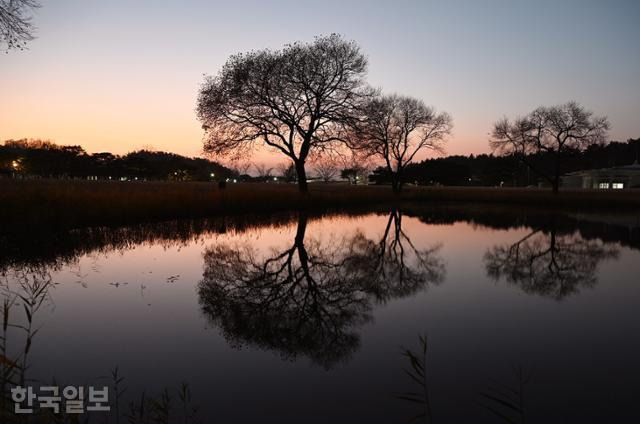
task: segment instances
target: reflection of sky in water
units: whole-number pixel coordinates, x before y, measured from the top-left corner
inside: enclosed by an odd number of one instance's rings
[[[249,342],[235,350],[201,312],[196,286],[203,278],[203,253],[207,247],[222,243],[233,244],[248,242],[263,255],[289,248],[296,233],[296,223],[237,233],[207,234],[182,246],[140,245],[123,251],[85,255],[73,264],[51,274],[57,285],[51,292],[52,303],[35,319],[43,325],[33,344],[31,376],[48,381],[54,377],[62,383],[84,384],[118,366],[127,380],[130,393],[157,392],[164,386],[174,387],[188,381],[203,412],[219,414],[222,419],[285,421],[301,417],[319,421],[365,417],[368,422],[397,422],[410,417],[415,407],[393,398],[393,392],[414,390],[404,374],[400,346],[417,347],[417,334],[428,332],[429,342],[430,389],[435,417],[451,417],[454,422],[481,413],[490,423],[494,418],[480,407],[478,394],[491,385],[491,379],[512,382],[511,366],[521,363],[532,367],[534,374],[529,387],[531,416],[547,421],[578,418],[601,419],[627,415],[638,396],[640,320],[636,317],[640,290],[638,279],[640,252],[621,246],[617,258],[600,261],[596,269],[597,284],[558,301],[548,297],[526,294],[513,284],[488,278],[482,255],[492,246],[513,243],[531,232],[527,229],[499,230],[458,222],[452,225],[432,225],[404,215],[401,228],[417,248],[424,249],[442,243],[438,253],[445,266],[445,281],[408,296],[372,304],[372,321],[355,327],[360,344],[348,361],[340,362],[328,371],[303,356],[294,361],[281,360],[279,351],[258,349]],[[371,240],[379,240],[389,219],[386,215],[309,219],[304,241],[317,240],[322,246],[360,230]]]

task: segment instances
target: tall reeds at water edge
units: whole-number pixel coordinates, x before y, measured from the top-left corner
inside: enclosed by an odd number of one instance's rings
[[[15,422],[10,419],[16,418],[13,413],[14,404],[10,394],[10,388],[16,386],[24,386],[27,382],[26,373],[30,367],[29,358],[34,339],[40,328],[35,324],[35,318],[38,312],[47,301],[50,287],[52,283],[48,274],[35,271],[31,272],[20,270],[14,273],[13,277],[14,283],[10,283],[5,274],[0,274],[0,297],[2,301],[2,332],[0,336],[0,422],[5,423]],[[20,336],[18,340],[10,340],[11,333],[15,336]]]
[[[425,187],[407,186],[402,194],[394,195],[389,186],[352,186],[344,184],[312,184],[307,195],[300,194],[294,184],[268,184],[248,183],[228,184],[226,189],[220,189],[213,183],[84,181],[76,180],[0,180],[0,231],[22,226],[43,228],[54,227],[68,228],[101,225],[121,224],[179,218],[194,218],[207,216],[252,213],[270,213],[302,209],[311,210],[340,209],[403,201],[455,201],[530,205],[581,209],[585,208],[615,210],[623,208],[631,210],[640,208],[640,190],[568,190],[556,195],[545,189],[456,187]]]

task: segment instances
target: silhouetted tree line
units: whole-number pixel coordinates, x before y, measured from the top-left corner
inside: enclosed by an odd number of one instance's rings
[[[429,159],[407,166],[404,175],[405,182],[427,185],[476,186],[527,186],[545,182],[544,178],[533,172],[517,156],[498,156],[490,154],[464,156],[458,155]],[[582,170],[604,168],[631,164],[640,152],[640,139],[630,139],[626,142],[611,142],[605,145],[595,144],[581,152],[576,150],[567,153],[560,172],[565,173]],[[554,155],[549,152],[527,155],[527,159],[537,169],[549,174],[553,174],[556,163]],[[391,178],[383,167],[373,170],[370,180],[377,183],[391,183]]]
[[[141,150],[119,156],[107,152],[88,154],[79,146],[61,146],[47,141],[22,139],[5,141],[5,145],[0,145],[0,176],[17,174],[54,178],[85,178],[89,176],[105,179],[135,178],[153,180],[183,180],[206,181],[212,179],[211,174],[217,179],[237,176],[238,172],[213,161],[201,158],[189,158],[172,153]],[[545,180],[529,169],[518,157],[482,154],[465,156],[458,155],[429,159],[407,166],[403,176],[405,182],[427,185],[475,186],[523,186],[536,185]],[[640,138],[621,142],[614,141],[604,145],[592,145],[582,152],[575,151],[568,153],[561,170],[565,173],[581,170],[630,165],[640,153]],[[527,160],[537,168],[552,174],[556,159],[550,154],[529,154]],[[391,177],[383,166],[373,171],[369,181],[381,184],[391,183]]]
[[[235,172],[216,162],[201,158],[190,158],[172,153],[140,150],[121,156],[106,152],[89,154],[81,146],[61,146],[47,141],[22,139],[5,141],[4,145],[0,145],[0,175],[37,176],[51,178],[83,178],[92,177],[100,179],[119,179],[204,181],[235,176]]]

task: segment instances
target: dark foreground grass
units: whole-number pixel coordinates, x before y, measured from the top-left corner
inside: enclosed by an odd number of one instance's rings
[[[601,191],[595,190],[572,190],[553,195],[550,190],[509,188],[435,187],[407,187],[401,195],[394,195],[389,186],[352,186],[340,184],[323,184],[311,185],[308,195],[301,195],[294,184],[231,184],[222,191],[213,183],[83,181],[69,180],[6,180],[0,180],[0,222],[4,229],[35,228],[71,228],[101,225],[114,225],[173,219],[242,214],[265,214],[297,210],[320,210],[358,208],[398,202],[465,202],[515,204],[526,206],[560,208],[565,209],[640,210],[640,190]]]

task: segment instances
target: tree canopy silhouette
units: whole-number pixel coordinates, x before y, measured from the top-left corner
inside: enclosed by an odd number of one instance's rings
[[[190,158],[167,152],[142,150],[134,151],[122,156],[104,152],[89,154],[80,146],[71,146],[57,145],[49,141],[22,139],[20,140],[5,140],[4,145],[0,144],[0,174],[32,176],[36,175],[50,178],[83,177],[91,176],[103,179],[124,177],[128,179],[138,178],[142,179],[159,180],[173,179],[211,181],[213,175],[218,179],[237,176],[234,172],[220,164],[203,158]]]
[[[608,246],[600,241],[583,239],[577,232],[559,235],[553,223],[548,233],[541,230],[534,230],[513,244],[495,246],[486,252],[484,258],[486,269],[489,276],[497,280],[503,277],[509,282],[516,285],[526,293],[539,295],[559,300],[578,293],[581,287],[592,287],[597,283],[596,274],[597,267],[601,260],[618,257],[618,248]]]
[[[220,327],[228,341],[236,347],[248,344],[280,352],[284,358],[294,359],[301,355],[326,368],[349,358],[359,345],[358,327],[370,320],[373,302],[385,302],[393,298],[412,294],[430,284],[438,284],[443,280],[444,266],[437,254],[438,248],[402,250],[400,243],[407,243],[408,238],[401,230],[397,212],[391,216],[381,240],[371,241],[358,231],[351,235],[328,240],[306,236],[307,216],[299,215],[295,237],[290,247],[270,253],[263,258],[250,244],[229,245],[225,243],[212,246],[205,253],[205,270],[198,289],[202,310],[216,326]]]
[[[36,8],[40,7],[39,1],[33,0],[0,0],[0,50],[4,49],[7,50],[18,49],[22,50],[26,47],[26,43],[34,38],[33,34],[35,30],[35,28],[31,21],[31,12]]]
[[[402,190],[405,168],[412,163],[418,153],[427,149],[442,152],[445,138],[451,131],[452,123],[450,115],[446,113],[438,113],[431,107],[426,106],[423,101],[407,96],[391,95],[387,96],[378,96],[368,101],[363,108],[363,117],[357,124],[356,136],[352,139],[351,146],[370,157],[375,157],[382,160],[391,179],[393,191],[397,193]]]
[[[369,239],[360,234],[353,238],[355,247],[351,262],[360,266],[370,277],[365,281],[368,285],[367,291],[375,295],[376,300],[383,302],[391,299],[404,297],[413,294],[427,283],[431,285],[438,285],[444,280],[445,270],[444,264],[438,255],[441,245],[437,244],[429,248],[419,249],[414,245],[410,238],[402,228],[402,212],[393,209],[389,215],[384,231],[379,241]]]
[[[347,129],[357,117],[358,105],[362,98],[370,92],[365,83],[367,61],[356,42],[347,41],[336,35],[317,37],[312,43],[294,43],[276,51],[262,50],[231,56],[217,76],[207,76],[201,87],[197,104],[197,113],[205,132],[204,151],[217,155],[243,155],[250,151],[258,144],[266,145],[290,158],[296,169],[300,191],[308,191],[305,164],[310,157],[331,149],[344,140]]]
[[[548,107],[539,107],[525,117],[520,117],[512,121],[506,118],[501,119],[494,124],[490,145],[494,152],[503,155],[515,155],[533,171],[539,174],[551,184],[554,193],[558,193],[563,162],[571,151],[582,151],[592,145],[604,143],[610,125],[607,117],[597,117],[576,102],[571,101],[563,105]],[[534,165],[529,156],[538,153],[544,153],[551,154],[555,160],[552,173],[545,172]]]

